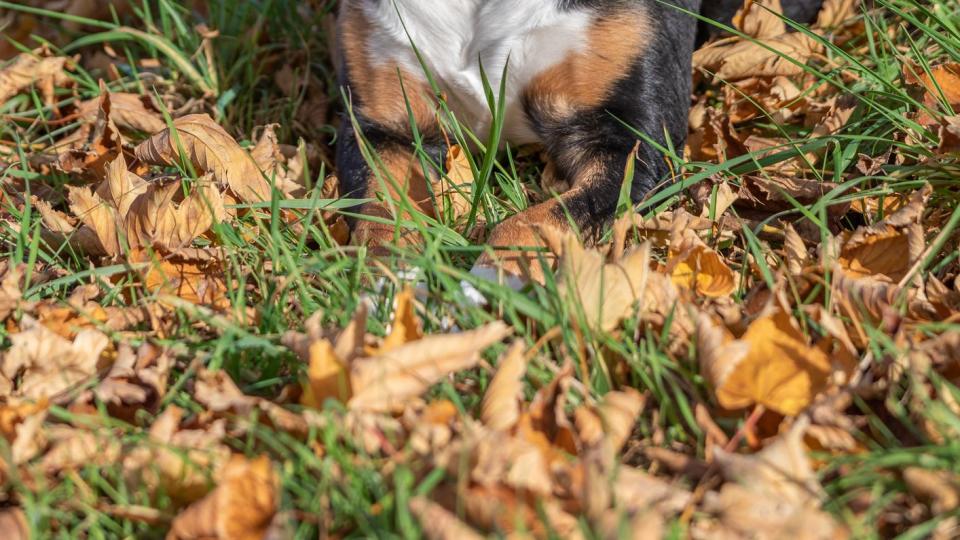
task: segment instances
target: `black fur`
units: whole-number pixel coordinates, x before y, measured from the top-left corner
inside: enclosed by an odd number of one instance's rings
[[[651,27],[637,30],[656,33],[643,54],[616,86],[608,99],[597,108],[559,119],[533,99],[526,99],[524,110],[533,130],[541,138],[561,177],[572,180],[589,164],[599,177],[590,179],[587,189],[574,189],[560,196],[562,206],[554,211],[570,215],[582,231],[594,231],[611,218],[615,212],[627,159],[639,139],[625,124],[653,139],[660,145],[681,150],[685,143],[691,92],[691,59],[696,43],[712,33],[712,29],[684,10],[728,24],[743,0],[703,0],[675,0],[557,0],[560,9],[594,9],[601,13],[617,6],[644,4],[653,23]],[[365,193],[370,172],[359,151],[349,117],[345,116],[341,124],[337,157],[339,174],[345,193],[356,196]],[[630,198],[638,202],[668,176],[668,166],[663,156],[652,144],[640,143]],[[410,148],[410,134],[358,118],[364,134],[376,149],[395,145]],[[800,22],[809,22],[819,10],[822,0],[783,0],[786,15]],[[438,134],[426,141],[440,164],[444,149]],[[342,87],[349,88],[347,69],[342,69]]]

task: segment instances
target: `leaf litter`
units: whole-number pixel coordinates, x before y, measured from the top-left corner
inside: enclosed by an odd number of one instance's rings
[[[20,53],[0,67],[0,108],[14,116],[30,109],[23,96],[36,92],[56,123],[77,120],[72,129],[19,148],[0,140],[5,231],[41,242],[44,253],[75,256],[88,269],[111,269],[90,283],[72,280],[61,300],[51,294],[70,273],[47,261],[7,259],[0,270],[0,319],[6,330],[0,365],[0,429],[8,446],[0,462],[5,487],[0,532],[4,538],[30,538],[29,496],[67,478],[79,484],[81,505],[175,538],[285,538],[304,523],[336,536],[359,534],[360,524],[338,518],[326,493],[312,514],[291,505],[294,460],[327,460],[351,447],[347,460],[327,463],[310,482],[349,482],[344,462],[376,471],[403,496],[392,503],[411,513],[427,538],[474,538],[493,533],[537,537],[661,537],[677,530],[692,538],[847,538],[877,511],[884,519],[868,525],[886,536],[960,507],[960,477],[942,460],[885,465],[876,474],[906,487],[891,503],[864,489],[837,503],[830,483],[897,427],[870,428],[870,420],[903,413],[915,423],[902,445],[955,439],[960,348],[955,327],[960,309],[960,270],[956,258],[930,257],[956,249],[956,234],[939,202],[943,185],[920,178],[907,193],[844,186],[851,173],[828,170],[829,153],[799,147],[764,121],[786,125],[813,141],[830,138],[857,120],[861,106],[839,86],[824,84],[816,71],[841,60],[828,57],[833,43],[845,43],[864,28],[858,1],[828,0],[810,32],[789,30],[779,1],[747,1],[732,22],[739,35],[713,39],[695,54],[697,89],[686,158],[718,164],[748,157],[757,166],[748,174],[716,173],[688,188],[689,197],[654,215],[628,212],[613,225],[611,241],[586,245],[574,234],[543,228],[554,287],[544,289],[569,318],[553,330],[496,310],[459,333],[433,333],[435,319],[413,288],[399,290],[386,329],[377,329],[375,306],[360,298],[351,317],[297,310],[303,323],[266,339],[293,359],[273,395],[254,391],[242,369],[228,372],[195,348],[196,342],[229,331],[253,340],[265,312],[234,307],[239,294],[268,297],[272,267],[252,268],[229,253],[227,234],[269,251],[260,234],[279,223],[296,236],[320,226],[334,249],[349,253],[346,216],[332,209],[308,213],[295,204],[313,195],[334,201],[342,195],[335,174],[312,184],[325,150],[309,144],[283,145],[273,123],[248,145],[210,107],[172,107],[183,95],[142,93],[101,80],[95,95],[77,89],[79,57],[58,56],[47,47]],[[902,133],[900,142],[925,141],[927,156],[863,155],[851,167],[868,176],[883,176],[891,166],[953,164],[960,142],[960,79],[956,63],[903,63],[902,78],[920,104],[909,119],[937,137],[931,144],[920,129]],[[699,442],[663,428],[671,403],[639,377],[622,343],[650,346],[679,371],[659,372],[692,402]],[[474,170],[463,147],[452,144],[434,188],[437,215],[462,228],[474,199]],[[119,467],[118,486],[138,496],[121,502],[84,482],[83,470]],[[316,81],[298,82],[288,64],[275,76],[286,100],[306,90],[317,101]],[[934,523],[933,532],[945,539],[959,525],[952,516]],[[604,373],[603,391],[592,388],[590,364]],[[279,450],[288,439],[298,446],[299,458]],[[410,494],[410,477],[431,485]],[[17,216],[39,215],[30,229]],[[310,110],[324,117],[325,97]]]

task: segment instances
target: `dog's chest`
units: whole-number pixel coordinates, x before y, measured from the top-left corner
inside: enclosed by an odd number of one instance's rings
[[[367,3],[365,9],[376,30],[367,40],[373,62],[397,62],[411,73],[422,74],[424,65],[447,95],[447,100],[459,117],[481,135],[489,129],[491,115],[480,72],[484,72],[496,96],[505,84],[506,108],[505,136],[515,142],[536,142],[536,137],[528,126],[520,109],[523,89],[539,74],[562,61],[571,53],[585,47],[587,32],[593,19],[589,11],[558,9],[556,0],[440,0],[427,2],[420,0],[380,0]]]

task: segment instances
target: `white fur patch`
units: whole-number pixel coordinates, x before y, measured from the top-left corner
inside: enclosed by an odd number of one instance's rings
[[[411,73],[423,73],[423,69],[411,46],[411,41],[419,51],[428,70],[447,93],[447,98],[460,121],[466,123],[481,137],[488,132],[491,117],[481,80],[481,63],[496,96],[499,91],[503,72],[508,63],[506,87],[506,124],[503,131],[507,139],[516,143],[538,142],[522,114],[518,114],[521,92],[536,75],[559,63],[570,53],[586,46],[586,33],[593,19],[588,11],[559,11],[554,0],[383,0],[375,3],[364,3],[366,12],[376,31],[368,37],[370,59],[374,63],[396,61]]]

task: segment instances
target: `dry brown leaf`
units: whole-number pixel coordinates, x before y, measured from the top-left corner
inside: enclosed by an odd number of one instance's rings
[[[643,511],[649,508],[653,508],[663,515],[672,515],[681,512],[691,499],[691,493],[679,485],[675,485],[633,467],[625,466],[617,467],[613,488],[613,494],[618,506],[631,511]]]
[[[523,379],[526,372],[527,362],[524,352],[525,346],[522,340],[517,340],[500,359],[497,370],[484,395],[481,410],[481,421],[488,428],[494,430],[508,430],[515,426],[520,417],[523,388]]]
[[[558,289],[565,299],[581,309],[587,325],[594,330],[609,332],[617,328],[620,324],[643,299],[650,270],[650,246],[646,243],[628,253],[618,261],[607,263],[601,253],[594,249],[586,249],[574,235],[546,228],[542,233],[550,249],[560,257],[558,272]]]
[[[226,372],[222,371],[215,372],[203,369],[198,372],[194,394],[196,400],[208,410],[218,416],[226,416],[245,427],[247,421],[257,421],[277,430],[282,430],[296,436],[305,436],[308,431],[307,423],[302,417],[266,399],[243,394]]]
[[[414,497],[409,504],[411,513],[419,520],[425,537],[430,540],[480,540],[484,537],[443,507],[423,497]]]
[[[0,406],[0,431],[9,446],[10,456],[13,465],[21,465],[36,457],[48,444],[44,424],[48,415],[49,401],[44,398],[35,402],[25,401],[14,402],[14,404]],[[5,479],[8,465],[4,460],[0,460],[0,479]]]
[[[832,363],[823,351],[810,345],[789,313],[780,308],[776,309],[752,322],[741,339],[733,340],[729,333],[706,316],[701,316],[698,327],[698,346],[701,369],[713,386],[719,403],[727,409],[741,409],[757,403],[786,415],[797,415],[821,392],[826,389],[833,370]]]
[[[46,428],[46,436],[50,447],[45,453],[39,463],[39,468],[42,473],[51,476],[62,474],[89,466],[112,466],[120,457],[122,450],[122,446],[115,433],[95,431],[56,424]]]
[[[822,5],[819,15],[814,27],[820,29],[834,28],[846,22],[856,14],[858,9],[861,4],[861,0],[825,0]]]
[[[222,268],[217,260],[203,261],[192,261],[176,258],[163,257],[159,254],[136,250],[129,254],[128,261],[133,264],[143,263],[144,267],[140,269],[142,286],[153,295],[172,295],[192,303],[210,306],[219,309],[224,309],[229,306],[229,300],[226,295],[227,291]]]
[[[819,509],[822,491],[803,444],[803,435],[807,425],[799,422],[754,457],[729,454],[717,449],[716,459],[728,481],[719,492],[708,493],[704,502],[704,509],[717,516],[725,532],[734,537],[746,535],[752,538],[763,539],[795,538],[807,540],[823,540],[846,537],[846,532],[829,515]]]
[[[221,127],[205,114],[182,116],[174,121],[173,130],[166,128],[135,148],[136,157],[145,163],[167,166],[179,165],[181,159],[188,160],[199,173],[211,173],[221,186],[229,186],[232,192],[247,204],[271,200],[271,186],[263,176],[252,157]],[[185,155],[180,155],[181,148]]]
[[[475,330],[453,335],[428,336],[374,357],[356,359],[351,366],[351,379],[353,395],[348,402],[350,409],[372,411],[390,411],[401,409],[409,399],[419,396],[431,386],[446,376],[474,366],[480,358],[479,353],[491,345],[501,340],[511,332],[503,322],[494,322]]]
[[[788,223],[784,229],[784,258],[789,275],[797,276],[801,275],[807,264],[812,261],[803,238],[797,232],[793,225]]]
[[[201,429],[179,429],[184,411],[176,406],[169,406],[155,420],[149,431],[149,441],[127,453],[122,462],[125,477],[130,484],[141,490],[145,487],[151,495],[163,494],[170,497],[178,504],[188,504],[205,496],[215,485],[231,455],[230,449],[221,443],[226,435],[223,423],[218,421]]]
[[[166,393],[170,373],[173,367],[173,359],[168,352],[146,342],[134,352],[128,345],[120,345],[115,361],[106,377],[92,390],[92,396],[105,405],[112,416],[134,422],[137,411],[155,411]]]
[[[65,70],[68,61],[67,57],[41,57],[42,51],[38,50],[31,53],[21,53],[15,59],[0,70],[0,104],[4,103],[17,94],[33,85],[38,85],[43,95],[45,104],[51,104],[53,96],[53,86],[64,86],[71,81]]]
[[[57,156],[57,166],[64,172],[77,174],[89,180],[96,180],[102,178],[107,164],[122,154],[124,141],[111,115],[112,108],[111,95],[101,79],[100,84],[101,93],[98,100],[94,122],[82,124],[80,129],[70,136],[58,142],[56,148],[68,147]]]
[[[76,187],[68,186],[68,199],[71,210],[83,227],[92,232],[97,243],[92,246],[79,244],[89,255],[104,255],[115,256],[121,254],[121,246],[119,236],[118,217],[115,209],[105,201],[96,193],[85,187]]]
[[[166,123],[151,97],[137,94],[120,92],[110,92],[111,107],[110,112],[111,118],[120,129],[135,132],[153,134],[167,127]],[[91,122],[95,121],[99,105],[99,99],[92,99],[81,102],[77,107],[77,113],[82,121]]]
[[[0,274],[0,323],[8,317],[20,306],[22,297],[21,284],[26,266],[25,264],[16,265],[12,265],[8,262],[3,262]]]
[[[226,465],[221,482],[214,491],[182,512],[173,522],[166,540],[263,540],[276,514],[279,501],[279,480],[269,459],[265,455],[250,461],[239,455],[234,455]]]
[[[746,35],[755,38],[775,38],[787,32],[786,24],[783,19],[783,9],[780,0],[768,0],[764,1],[746,0],[743,7],[736,13],[733,19],[734,27]]]
[[[630,388],[621,391],[608,392],[594,409],[580,408],[575,413],[576,424],[579,437],[587,446],[595,446],[605,441],[608,448],[614,452],[619,452],[628,439],[644,405],[644,398],[638,391]]]
[[[9,380],[20,380],[11,395],[33,399],[57,398],[77,385],[92,378],[109,363],[102,354],[111,343],[106,335],[96,330],[88,329],[81,331],[72,342],[56,334],[29,316],[25,316],[21,323],[22,331],[10,336],[11,346],[2,359],[0,371]]]
[[[913,266],[924,253],[926,246],[925,235],[921,220],[926,207],[926,203],[932,192],[929,185],[912,195],[908,204],[884,220],[872,226],[861,227],[852,233],[844,236],[839,257],[839,264],[848,275],[855,278],[867,277],[883,281],[898,283],[905,278]]]
[[[154,182],[148,184],[145,190],[132,200],[128,213],[123,216],[127,239],[132,248],[154,248],[164,250],[169,253],[190,246],[194,239],[210,230],[213,225],[225,218],[222,196],[208,175],[197,180],[193,185],[189,196],[178,203],[177,198],[182,194],[180,181],[172,181],[168,183]]]
[[[942,515],[953,511],[960,506],[960,477],[951,471],[934,471],[916,467],[908,467],[903,470],[902,475],[909,491],[919,498],[930,502],[930,508],[932,515]]]
[[[793,32],[770,38],[751,41],[737,41],[732,44],[724,41],[702,48],[694,53],[693,61],[695,68],[713,74],[715,79],[725,81],[735,81],[755,77],[795,76],[804,73],[804,64],[813,56],[821,52],[823,46],[819,41],[802,32]]]

